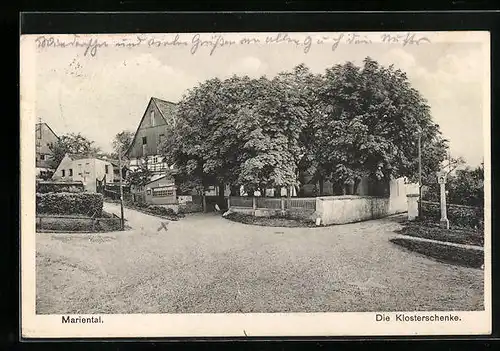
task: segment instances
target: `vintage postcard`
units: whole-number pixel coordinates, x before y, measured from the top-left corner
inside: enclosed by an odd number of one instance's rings
[[[477,335],[491,333],[490,92],[490,38],[488,32],[298,32],[290,33],[207,33],[24,35],[20,37],[21,173],[22,338],[112,337],[183,337]]]

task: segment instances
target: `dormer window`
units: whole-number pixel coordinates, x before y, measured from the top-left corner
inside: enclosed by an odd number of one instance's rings
[[[150,122],[151,126],[155,126],[155,120],[154,116],[155,118],[154,110],[150,112]]]

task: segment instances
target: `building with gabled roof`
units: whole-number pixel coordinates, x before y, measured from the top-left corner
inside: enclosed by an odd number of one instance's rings
[[[47,123],[40,122],[35,125],[35,135],[36,157],[35,164],[37,176],[42,173],[53,170],[50,164],[51,159],[53,154],[50,148],[50,145],[57,142],[59,138]]]
[[[152,97],[149,102],[137,128],[132,141],[128,149],[126,150],[125,155],[130,161],[130,170],[136,169],[142,162],[146,161],[149,170],[154,173],[163,173],[168,167],[160,153],[159,146],[165,138],[168,128],[175,127],[176,121],[175,111],[176,107],[175,103]]]
[[[67,153],[59,164],[52,177],[52,180],[57,181],[63,181],[70,182],[81,181],[83,184],[86,191],[92,192],[96,192],[98,182],[111,183],[115,181],[115,168],[110,161],[90,155],[71,154]]]

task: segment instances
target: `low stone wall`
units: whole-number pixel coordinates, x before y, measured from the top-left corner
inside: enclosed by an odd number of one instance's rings
[[[391,198],[360,196],[351,195],[349,196],[340,196],[318,197],[316,205],[316,214],[321,220],[321,225],[341,224],[350,223],[385,217],[394,213],[404,212],[404,208],[400,206],[391,206]]]

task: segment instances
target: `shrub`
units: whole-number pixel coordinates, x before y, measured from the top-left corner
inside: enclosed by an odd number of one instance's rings
[[[66,182],[59,182],[41,181],[37,181],[36,186],[36,192],[39,193],[63,192],[84,192],[84,187],[83,183],[73,182],[74,183]]]
[[[60,193],[43,193],[45,194],[37,193],[36,196],[36,209],[37,213],[50,214],[81,214],[101,216],[103,205],[103,195],[99,193],[88,193],[84,192],[76,193],[68,193],[62,192]]]
[[[447,204],[447,216],[450,222],[450,227],[455,227],[476,228],[480,229],[484,228],[484,209],[480,207],[472,207],[449,204]],[[422,214],[424,218],[439,221],[441,217],[440,208],[440,204],[432,202],[422,202]]]

